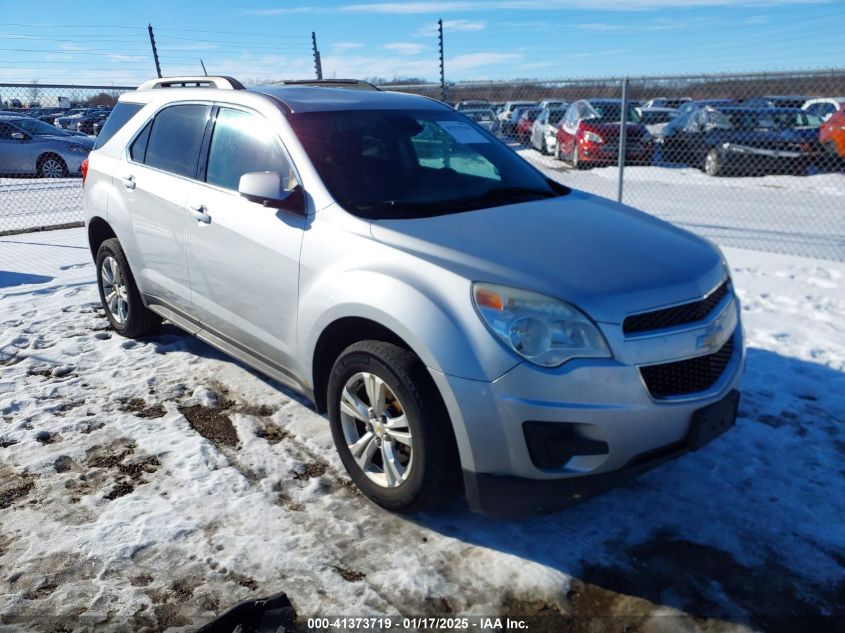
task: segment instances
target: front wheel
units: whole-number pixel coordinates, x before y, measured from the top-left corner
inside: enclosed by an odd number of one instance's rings
[[[554,157],[557,161],[561,160],[560,142],[558,141],[555,146],[554,153]]]
[[[333,439],[341,460],[354,483],[372,501],[391,511],[410,512],[431,509],[452,493],[459,467],[448,415],[422,363],[413,353],[396,345],[379,341],[363,341],[347,348],[336,361],[330,376],[327,392],[330,423]]]
[[[707,153],[705,160],[704,170],[707,175],[714,177],[723,175],[724,171],[723,161],[719,152],[714,148]]]
[[[96,259],[97,283],[101,302],[111,326],[121,335],[133,338],[154,332],[161,325],[161,318],[144,305],[120,242],[115,237],[104,241],[99,248]]]

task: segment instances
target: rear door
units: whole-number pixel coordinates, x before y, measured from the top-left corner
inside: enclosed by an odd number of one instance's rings
[[[186,204],[188,215],[188,253],[193,305],[204,329],[227,343],[270,362],[278,369],[291,368],[295,351],[300,251],[306,223],[306,217],[252,202],[240,196],[238,190],[240,177],[247,172],[271,171],[280,173],[284,190],[291,190],[299,184],[292,164],[277,135],[263,116],[253,111],[235,106],[222,105],[215,109],[213,128],[207,140],[207,158],[200,168],[200,183],[193,187]]]
[[[186,254],[186,200],[195,180],[203,138],[210,119],[211,105],[200,103],[182,103],[164,107],[135,137],[130,144],[123,173],[114,174],[120,181],[115,183],[115,189],[124,195],[123,203],[130,212],[139,261],[131,262],[135,275],[139,277],[142,291],[185,317],[191,315],[191,295]]]

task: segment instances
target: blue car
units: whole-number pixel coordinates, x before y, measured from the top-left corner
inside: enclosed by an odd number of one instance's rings
[[[822,148],[818,140],[820,121],[817,117],[797,108],[772,108],[754,109],[738,106],[717,108],[709,107],[701,108],[688,116],[681,127],[666,128],[662,144],[663,159],[702,168],[709,176],[732,175],[762,175],[778,173],[803,173],[810,166],[817,163],[823,156]]]

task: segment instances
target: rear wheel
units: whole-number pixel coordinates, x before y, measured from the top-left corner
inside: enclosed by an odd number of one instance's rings
[[[119,334],[131,338],[142,336],[156,331],[161,323],[162,319],[144,305],[120,243],[115,237],[104,241],[98,251],[96,262],[98,290],[106,316],[112,326]]]
[[[555,144],[554,155],[555,160],[561,160],[560,143],[559,141]]]
[[[46,155],[39,159],[37,172],[40,177],[45,178],[61,178],[68,176],[68,170],[64,161],[61,157],[54,155]]]
[[[332,370],[327,391],[332,435],[341,460],[353,481],[366,496],[382,507],[397,512],[421,511],[436,506],[454,490],[459,466],[449,421],[442,402],[423,365],[413,353],[395,345],[380,341],[363,341],[347,348],[337,360]]]

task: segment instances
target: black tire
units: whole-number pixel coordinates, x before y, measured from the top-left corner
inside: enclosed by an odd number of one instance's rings
[[[561,159],[560,144],[559,140],[555,145],[554,156],[555,160],[560,161]]]
[[[712,177],[716,177],[724,175],[724,167],[722,157],[718,150],[712,147],[708,152],[705,158],[704,166],[704,170],[707,175]]]
[[[100,246],[97,253],[96,262],[97,285],[100,297],[106,316],[114,330],[121,335],[130,338],[134,338],[153,333],[158,330],[162,322],[161,317],[151,311],[144,305],[124,252],[117,238],[111,238],[104,241]],[[103,264],[110,256],[115,261],[122,275],[126,295],[127,315],[122,322],[116,318],[109,306],[104,293],[104,281]]]
[[[438,392],[423,364],[412,352],[390,343],[370,340],[353,344],[344,350],[335,363],[330,375],[327,392],[329,420],[336,449],[351,479],[368,498],[383,508],[396,512],[416,512],[432,509],[446,500],[456,491],[460,470],[456,447],[448,415]],[[361,372],[375,374],[392,390],[401,405],[413,438],[413,464],[405,480],[395,487],[382,486],[371,480],[354,459],[344,436],[340,409],[341,395],[349,380]]]
[[[37,167],[37,175],[42,178],[52,178],[67,177],[69,173],[67,166],[63,159],[59,156],[54,154],[46,154],[38,158]]]

